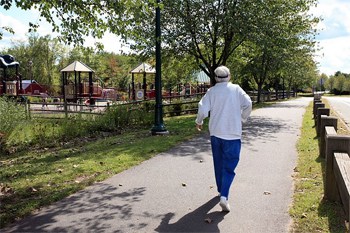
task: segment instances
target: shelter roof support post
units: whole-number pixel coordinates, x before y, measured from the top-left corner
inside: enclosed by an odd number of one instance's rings
[[[61,83],[62,81],[61,88],[61,89],[63,100],[65,100],[65,74],[66,73],[62,72]]]
[[[146,72],[144,72],[143,75],[143,84],[144,96],[144,100],[148,99],[146,97],[146,90],[147,86],[146,81]]]
[[[3,94],[6,94],[6,85],[7,77],[6,68],[4,68],[4,72],[3,83]]]
[[[20,74],[18,75],[20,84],[19,89],[20,87],[20,93],[23,94],[23,90],[22,79],[22,75]]]
[[[94,100],[92,100],[93,92],[93,87],[92,78],[92,74],[90,71],[89,76],[89,97],[90,105],[94,104],[93,103],[92,101]]]
[[[132,72],[132,100],[135,101],[136,100],[135,95],[135,86],[134,79],[134,75]]]
[[[76,102],[78,98],[77,87],[77,73],[78,72],[74,71],[74,90],[75,102]]]
[[[62,93],[64,105],[65,118],[68,118],[68,112],[67,103],[66,96],[65,87],[67,83],[67,74],[66,72],[62,72]]]
[[[78,77],[78,90],[77,88],[79,96],[81,96],[82,92],[81,87],[82,86],[81,83],[81,73],[79,70]]]
[[[17,80],[16,87],[16,96],[18,97],[21,93],[22,85],[21,80],[19,76],[18,68],[19,68],[17,64],[16,67],[16,82]]]
[[[2,87],[0,94],[4,94],[3,87],[3,84],[4,80],[2,79],[4,79],[0,74],[0,85],[2,85],[1,87]]]

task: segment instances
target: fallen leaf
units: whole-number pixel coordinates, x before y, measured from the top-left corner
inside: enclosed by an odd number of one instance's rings
[[[182,183],[182,186],[185,187],[188,185],[186,183]]]
[[[61,169],[57,169],[58,174],[59,173],[62,173],[64,171]]]
[[[30,192],[37,192],[37,190],[33,187],[31,187],[27,190]]]
[[[270,195],[272,193],[268,191],[264,191],[264,193],[262,194],[266,195]]]
[[[212,224],[213,220],[209,218],[207,218],[206,217],[205,222],[210,224],[211,222]]]
[[[73,168],[77,168],[79,166],[77,165],[73,165]]]
[[[306,213],[302,213],[301,218],[307,218],[307,214]]]
[[[200,163],[203,163],[203,160],[200,160]]]
[[[123,184],[119,184],[119,186],[123,186]]]

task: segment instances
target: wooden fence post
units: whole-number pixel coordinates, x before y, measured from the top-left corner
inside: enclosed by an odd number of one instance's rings
[[[315,119],[316,111],[316,103],[322,103],[321,100],[314,100],[313,103],[313,113]]]
[[[336,135],[335,128],[326,126],[326,162],[325,185],[325,196],[328,200],[333,201],[340,201],[339,192],[336,181],[333,168],[334,152],[343,152],[349,154],[350,150],[350,136]]]
[[[322,115],[321,118],[320,135],[320,157],[325,158],[325,152],[326,148],[325,144],[326,138],[325,139],[326,135],[325,128],[327,126],[333,126],[336,131],[337,131],[337,124],[338,120],[337,118],[332,116],[328,116]]]
[[[317,119],[316,124],[317,122],[316,128],[317,136],[320,136],[321,120],[321,116],[324,115],[329,116],[330,114],[330,109],[328,108],[318,108],[317,111]]]
[[[314,100],[321,100],[322,94],[314,94]]]
[[[345,217],[348,222],[349,220],[348,216],[350,211],[348,207],[349,205],[350,183],[350,158],[348,153],[335,153],[334,156],[334,163],[333,161],[334,167],[334,172],[337,184],[339,191],[339,195],[341,199],[346,216]]]
[[[317,112],[318,108],[325,108],[325,104],[321,103],[323,102],[317,102],[319,103],[315,103],[315,112],[314,112],[315,126],[317,123]]]
[[[27,114],[28,119],[31,119],[31,110],[30,103],[30,99],[27,99],[27,107],[26,105],[28,116]]]
[[[68,110],[67,101],[68,100],[64,99],[64,106],[65,118],[68,118]]]

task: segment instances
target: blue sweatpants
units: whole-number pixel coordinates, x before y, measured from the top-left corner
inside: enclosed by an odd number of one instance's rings
[[[241,139],[233,140],[228,140],[222,139],[211,135],[211,143],[214,165],[214,169],[216,182],[218,191],[220,195],[228,198],[229,190],[235,176],[235,169],[239,161],[240,156],[241,144]]]

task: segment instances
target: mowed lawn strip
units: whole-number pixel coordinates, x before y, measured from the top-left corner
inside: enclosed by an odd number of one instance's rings
[[[341,233],[345,232],[345,223],[342,209],[339,203],[330,202],[324,199],[323,200],[324,192],[325,159],[319,157],[319,145],[313,118],[312,109],[312,102],[307,108],[303,120],[303,125],[301,131],[301,135],[298,141],[297,148],[299,154],[297,167],[295,169],[295,188],[292,208],[291,206],[290,212],[294,222],[292,232],[337,232]]]
[[[135,129],[131,132],[125,132],[122,134],[99,139],[86,141],[83,139],[74,143],[67,143],[59,148],[45,148],[38,150],[29,150],[17,154],[5,155],[0,155],[0,185],[1,191],[0,200],[1,202],[0,219],[1,228],[12,222],[16,219],[22,218],[38,208],[48,205],[80,190],[98,181],[101,181],[133,166],[137,165],[161,152],[166,151],[183,141],[187,140],[199,133],[195,130],[195,115],[168,118],[165,119],[166,126],[170,133],[166,136],[150,136],[150,128],[144,129]]]

